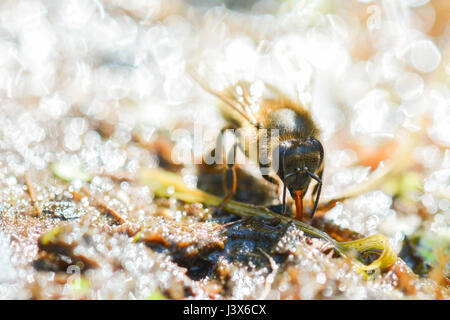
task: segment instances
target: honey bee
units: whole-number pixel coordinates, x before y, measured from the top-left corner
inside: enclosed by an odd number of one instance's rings
[[[234,148],[238,145],[245,155],[249,158],[249,150],[255,143],[257,150],[264,149],[267,156],[263,159],[258,152],[256,159],[263,178],[279,187],[281,182],[283,184],[282,207],[282,214],[286,215],[286,196],[288,190],[295,203],[296,208],[295,219],[303,220],[303,199],[312,180],[317,182],[313,190],[312,196],[316,196],[311,214],[312,219],[318,206],[322,185],[322,176],[324,168],[324,150],[319,138],[319,131],[310,114],[300,103],[295,103],[275,87],[265,83],[265,89],[270,89],[276,98],[272,99],[259,99],[257,111],[252,110],[254,102],[249,93],[249,83],[241,81],[225,90],[219,91],[212,89],[192,70],[187,71],[202,88],[222,101],[221,108],[222,114],[229,125],[221,131],[229,128],[233,129],[246,128],[245,133],[238,136]],[[233,182],[223,199],[222,204],[230,199],[235,194],[237,181],[235,169],[235,161],[227,159],[226,173],[232,172]],[[270,134],[275,131],[277,135]],[[266,136],[262,136],[263,131]],[[231,153],[236,156],[235,152]]]

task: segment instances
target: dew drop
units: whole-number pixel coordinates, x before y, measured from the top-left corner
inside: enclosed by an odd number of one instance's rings
[[[409,72],[410,73],[405,73],[400,76],[395,83],[395,87],[396,91],[403,100],[410,100],[418,98],[423,92],[424,88],[424,82],[422,78],[418,74]]]
[[[316,279],[317,283],[321,284],[325,284],[327,279],[325,274],[323,273],[319,273],[318,275],[317,273]]]
[[[410,7],[419,7],[424,5],[428,3],[430,1],[428,0],[405,0],[405,3]]]
[[[434,71],[439,65],[441,61],[442,56],[440,51],[432,41],[428,40],[418,40],[413,43],[410,48],[410,61],[411,65],[419,71],[426,73]]]

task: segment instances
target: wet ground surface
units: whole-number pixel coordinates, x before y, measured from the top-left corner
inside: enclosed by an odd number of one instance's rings
[[[368,281],[355,271],[350,262],[336,256],[323,240],[311,238],[295,228],[275,221],[258,218],[244,219],[214,207],[206,208],[201,204],[185,204],[174,199],[154,198],[150,190],[134,181],[133,172],[113,171],[102,174],[100,166],[87,171],[94,177],[89,183],[79,180],[67,182],[54,175],[49,164],[40,170],[27,169],[24,176],[17,173],[20,161],[5,162],[7,154],[11,157],[18,152],[11,150],[2,152],[2,203],[0,224],[2,240],[2,274],[0,289],[3,298],[55,299],[60,298],[113,299],[151,298],[159,293],[170,299],[190,298],[199,299],[247,298],[298,299],[360,298],[365,299],[402,297],[406,292],[398,288],[398,280],[395,272],[387,270]],[[262,186],[245,191],[249,185],[257,186],[254,177],[239,169],[240,181],[244,180],[238,191],[239,200],[256,199],[256,190],[267,199],[275,197],[272,187],[259,182]],[[69,155],[86,156],[86,148],[100,149],[112,142],[111,137],[102,137],[95,123],[84,119],[85,133],[81,138],[97,137],[94,147],[85,142],[81,150]],[[152,151],[131,140],[119,148],[142,166],[151,165]],[[343,229],[320,217],[320,212],[312,224],[340,240],[349,240],[361,237],[358,233]],[[200,171],[200,185],[208,191],[221,193],[222,184],[217,182],[223,174]],[[61,135],[47,136],[38,156],[44,158],[49,150],[59,149]],[[51,120],[51,126],[57,130],[63,130],[63,124],[73,118],[62,118],[60,123]],[[425,296],[433,297],[433,291],[420,289]],[[33,123],[44,128],[46,121]],[[214,191],[208,185],[217,186]]]
[[[423,86],[422,69],[431,69],[422,63],[411,78],[420,82],[395,84],[398,77],[415,66],[395,59],[391,51],[383,52],[385,39],[396,32],[368,35],[364,19],[349,19],[353,15],[365,15],[367,7],[329,6],[289,11],[279,15],[249,16],[214,8],[207,12],[185,7],[181,1],[163,1],[159,7],[119,5],[98,6],[94,1],[75,1],[68,6],[58,1],[4,1],[0,6],[1,55],[0,104],[0,298],[11,299],[448,299],[448,255],[435,253],[434,248],[448,248],[449,203],[448,182],[450,153],[448,149],[448,89]],[[355,269],[350,259],[339,258],[326,242],[275,220],[244,219],[215,207],[184,203],[173,198],[156,198],[149,187],[136,182],[138,169],[159,167],[180,174],[187,183],[219,196],[223,195],[221,169],[173,162],[172,147],[192,144],[193,122],[219,130],[225,123],[214,106],[218,102],[208,97],[188,78],[184,68],[195,46],[201,47],[214,67],[225,61],[246,77],[246,67],[257,67],[275,60],[270,77],[285,69],[277,84],[295,83],[304,93],[304,101],[319,101],[312,108],[323,133],[327,151],[323,198],[349,186],[362,184],[374,169],[392,156],[391,142],[399,130],[421,131],[415,147],[407,152],[415,158],[404,164],[398,175],[373,189],[346,200],[321,207],[311,224],[341,242],[376,233],[384,233],[401,258],[390,268],[376,271],[367,278]],[[236,200],[280,209],[276,190],[248,168],[239,167]],[[328,49],[318,45],[320,56],[328,65],[316,61],[317,52],[309,51],[308,61],[298,54],[315,46],[296,47],[304,35],[320,43],[335,44]],[[427,41],[422,48],[431,62],[445,60],[446,45],[434,50]],[[312,86],[311,75],[317,63],[321,72]],[[337,38],[323,40],[322,27]],[[188,130],[188,136],[172,134],[175,129]],[[369,264],[374,258],[374,253],[360,258]],[[341,14],[350,25],[336,24]],[[344,30],[360,30],[348,39]],[[256,51],[262,49],[265,56],[256,60]],[[417,105],[408,98],[419,94]],[[295,13],[310,13],[298,19]],[[389,71],[378,79],[371,77]],[[421,129],[422,120],[430,125]]]

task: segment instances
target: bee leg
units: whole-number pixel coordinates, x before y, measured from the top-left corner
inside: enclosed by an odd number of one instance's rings
[[[262,173],[262,177],[267,181],[277,186],[277,195],[279,195],[279,184],[280,186],[279,180],[268,174],[264,174],[261,172]],[[282,215],[286,215],[286,200],[287,188],[285,184],[284,184],[283,188],[282,207]],[[260,165],[260,169],[264,168],[268,168],[265,166]]]
[[[226,166],[223,171],[223,185],[225,196],[219,205],[219,208],[222,209],[224,204],[233,197],[236,191],[237,187],[237,179],[235,167],[235,163],[237,146],[237,142],[235,142],[232,148],[226,158]],[[232,174],[232,185],[230,189],[228,186],[228,174],[230,171]],[[232,158],[231,160],[230,162],[230,158]]]
[[[225,192],[225,196],[219,205],[219,208],[222,208],[225,202],[226,202],[232,198],[236,191],[237,185],[237,179],[236,174],[235,167],[233,164],[233,166],[225,168],[225,170],[223,170],[223,187]],[[228,186],[228,173],[231,172],[232,174],[232,185],[230,189]]]

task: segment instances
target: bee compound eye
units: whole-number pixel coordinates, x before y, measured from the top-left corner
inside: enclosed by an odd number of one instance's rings
[[[312,143],[314,146],[315,147],[319,150],[323,151],[323,147],[320,141],[316,139],[312,139]]]

